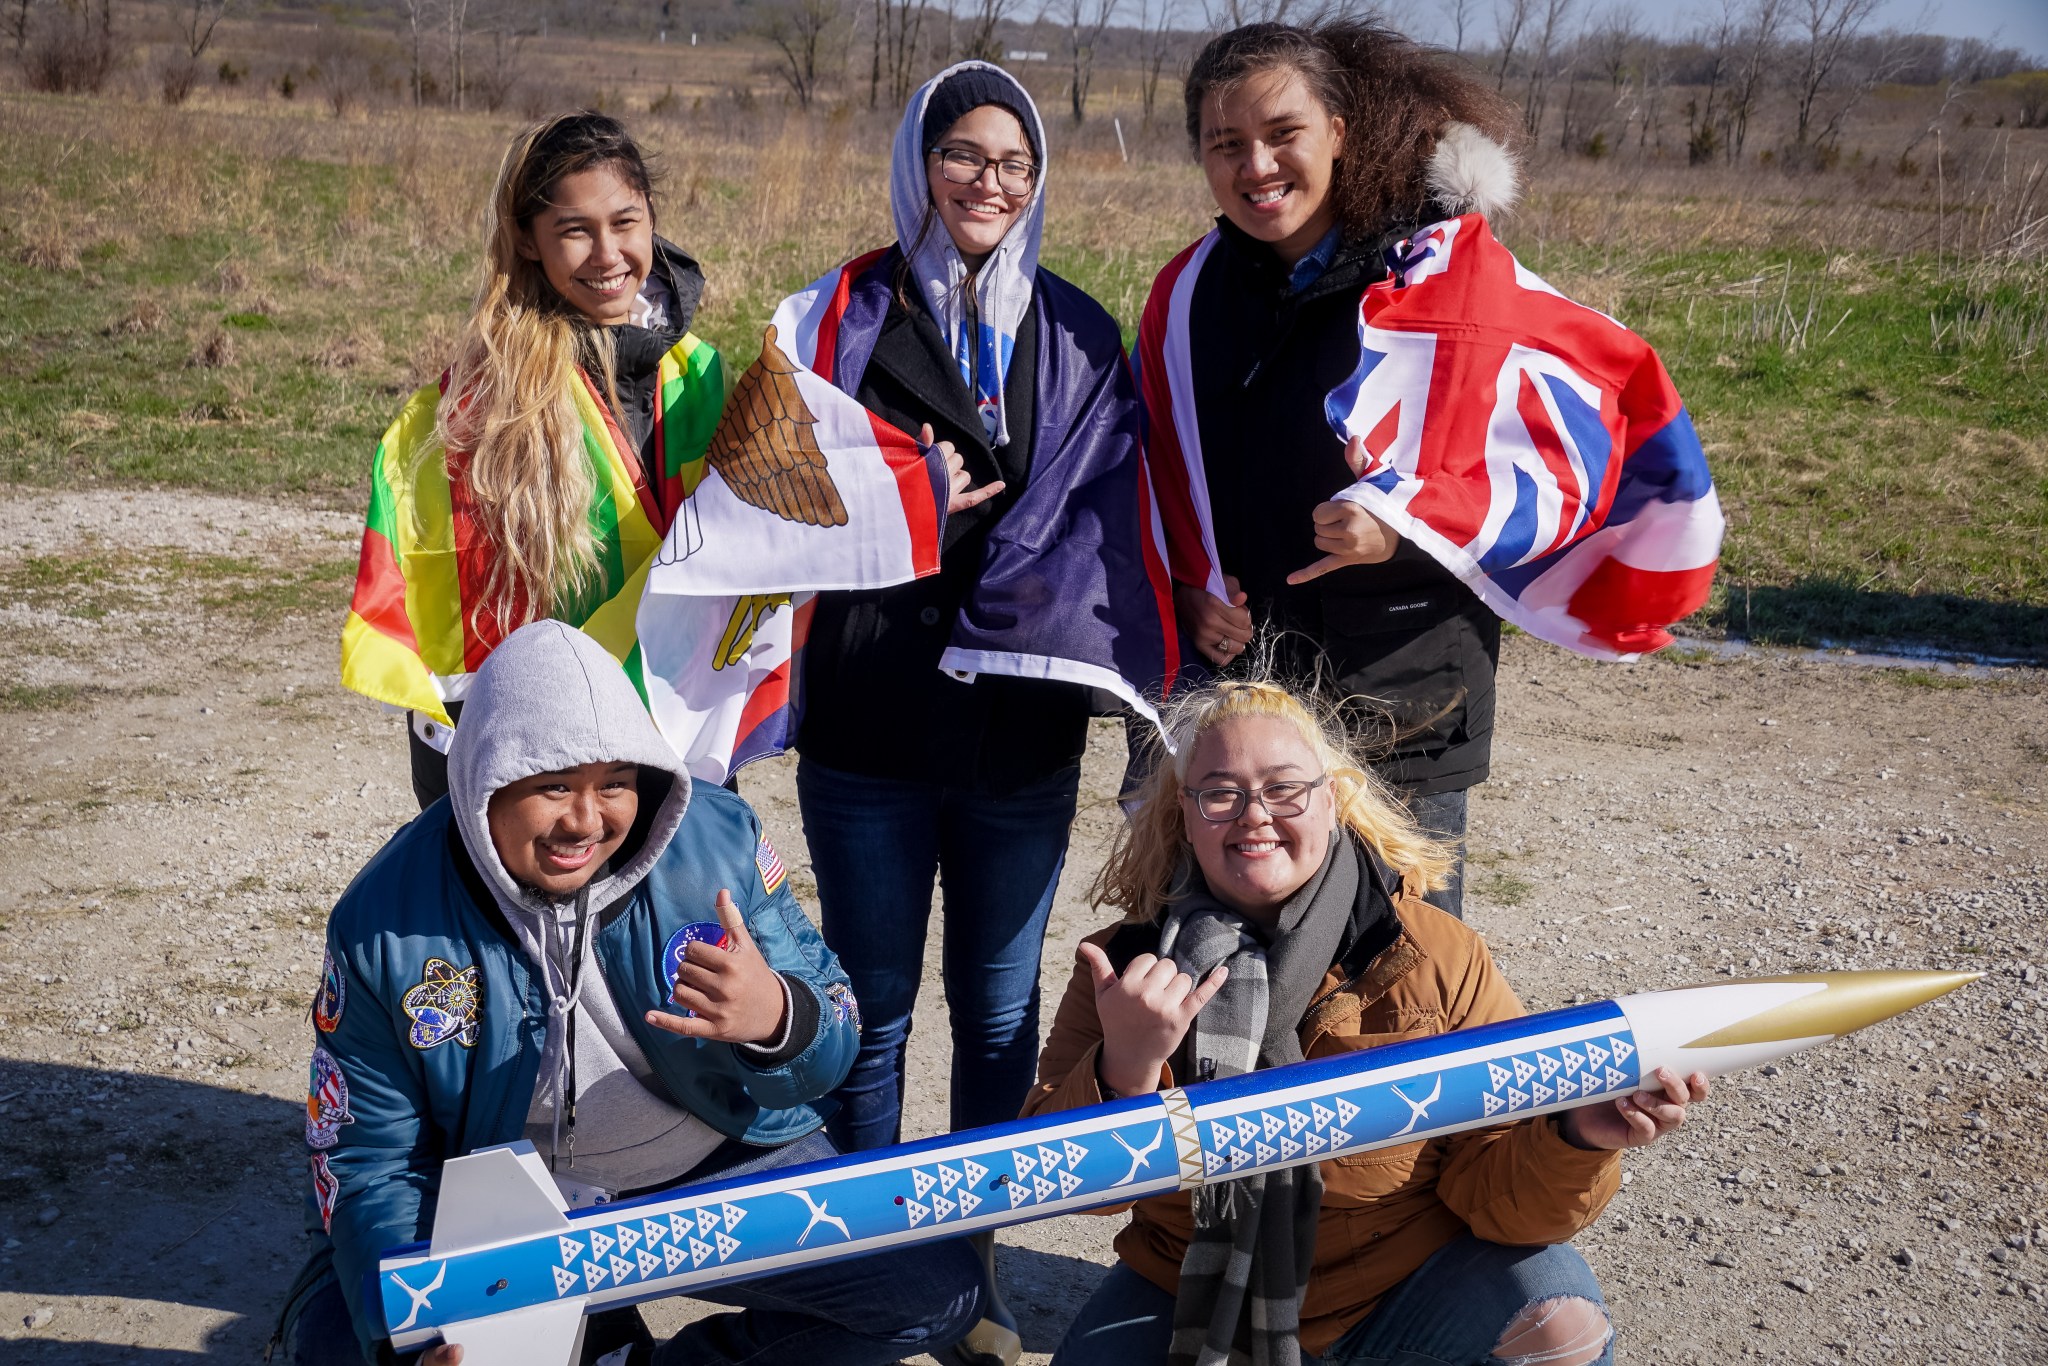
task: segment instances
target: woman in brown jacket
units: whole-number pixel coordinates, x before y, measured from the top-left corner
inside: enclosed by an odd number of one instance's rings
[[[1041,1060],[1027,1115],[1490,1023],[1524,1013],[1477,934],[1420,899],[1443,878],[1450,859],[1346,750],[1341,727],[1320,721],[1283,687],[1227,682],[1183,700],[1167,728],[1173,751],[1154,766],[1137,816],[1120,838],[1094,890],[1125,919],[1085,940]],[[1554,1116],[1383,1149],[1138,1202],[1115,1244],[1119,1260],[1066,1334],[1053,1366],[1327,1362],[1358,1366],[1390,1360],[1590,1366],[1611,1361],[1611,1331],[1593,1272],[1567,1241],[1592,1221],[1620,1185],[1619,1148],[1641,1145],[1678,1126],[1708,1083],[1659,1070],[1660,1087]]]

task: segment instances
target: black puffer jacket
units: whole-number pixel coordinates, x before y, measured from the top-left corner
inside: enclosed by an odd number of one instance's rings
[[[1386,273],[1380,257],[1387,239],[1343,245],[1328,270],[1297,293],[1287,290],[1288,271],[1269,247],[1219,218],[1220,239],[1195,285],[1189,323],[1202,452],[1221,568],[1241,580],[1256,622],[1276,636],[1276,664],[1300,682],[1320,674],[1326,691],[1365,700],[1350,709],[1359,733],[1386,752],[1381,775],[1415,795],[1462,789],[1487,777],[1500,622],[1459,580],[1405,541],[1388,563],[1343,568],[1294,588],[1285,576],[1322,558],[1314,543],[1312,509],[1355,480],[1324,414],[1324,397],[1351,373],[1358,361],[1357,308],[1363,289]]]
[[[802,708],[796,745],[806,759],[842,771],[1001,795],[1046,778],[1079,760],[1086,741],[1089,693],[1078,685],[984,674],[971,684],[955,681],[937,668],[963,604],[979,578],[989,531],[1022,494],[1031,475],[1039,324],[1035,305],[1019,326],[1004,389],[1011,443],[991,449],[960,372],[920,295],[912,289],[909,304],[892,302],[855,396],[867,409],[914,436],[924,422],[960,452],[974,487],[1000,477],[1006,490],[978,507],[946,516],[939,574],[886,589],[819,594],[805,651]]]
[[[625,323],[610,328],[614,349],[614,370],[618,411],[614,412],[649,476],[649,489],[660,490],[661,455],[652,449],[658,366],[661,359],[690,328],[705,285],[701,268],[691,256],[663,238],[657,237],[650,275],[666,284],[669,297],[667,325],[651,329]]]

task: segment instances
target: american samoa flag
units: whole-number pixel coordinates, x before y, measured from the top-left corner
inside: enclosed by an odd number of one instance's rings
[[[1670,627],[1706,602],[1724,523],[1699,440],[1663,366],[1647,343],[1611,318],[1569,300],[1513,258],[1477,214],[1433,224],[1393,250],[1390,277],[1366,289],[1359,310],[1360,359],[1354,374],[1326,397],[1326,415],[1340,439],[1363,438],[1369,461],[1358,482],[1335,496],[1364,506],[1467,583],[1501,618],[1544,640],[1595,658],[1630,660],[1671,643]],[[1158,414],[1169,413],[1187,484],[1162,493],[1178,577],[1218,589],[1185,356],[1187,303],[1209,238],[1170,265],[1147,310],[1162,364],[1145,376],[1156,464],[1165,467]]]
[[[741,376],[709,445],[703,474],[671,525],[649,573],[636,620],[650,711],[695,778],[719,782],[748,762],[781,752],[794,737],[810,608],[818,591],[882,588],[938,573],[948,487],[943,461],[852,398],[888,311],[897,252],[892,249],[855,259],[781,302],[765,332],[761,357]],[[983,672],[1052,679],[1104,688],[1145,712],[1173,683],[1181,663],[1162,542],[1139,447],[1141,416],[1114,324],[1087,298],[1042,270],[1038,272],[1039,388],[1031,480],[989,537],[980,573],[939,665],[965,682]],[[916,717],[877,716],[877,726],[916,724]]]

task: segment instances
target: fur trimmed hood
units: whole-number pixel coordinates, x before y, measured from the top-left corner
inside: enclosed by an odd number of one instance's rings
[[[1520,167],[1513,153],[1472,125],[1454,121],[1445,126],[1431,155],[1426,178],[1432,200],[1450,215],[1477,213],[1491,218],[1510,210],[1519,199]]]

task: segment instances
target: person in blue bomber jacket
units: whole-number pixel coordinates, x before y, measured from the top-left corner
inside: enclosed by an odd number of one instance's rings
[[[430,1237],[441,1163],[479,1148],[529,1138],[549,1165],[571,1209],[649,1189],[833,1156],[816,1103],[843,1080],[856,1050],[860,1016],[845,975],[796,902],[752,809],[726,789],[693,785],[619,665],[587,635],[546,620],[511,634],[477,673],[450,758],[450,793],[398,832],[353,881],[330,917],[307,1105],[313,1252],[280,1322],[281,1360],[295,1366],[399,1360],[361,1287],[383,1250]],[[583,1357],[602,1366],[886,1362],[948,1347],[981,1315],[979,1263],[962,1243],[947,1242],[770,1276],[704,1294],[741,1310],[700,1319],[658,1347],[633,1308],[593,1316]],[[463,1351],[445,1343],[418,1356],[426,1366],[457,1366]],[[726,931],[722,949],[683,931],[716,917]]]

